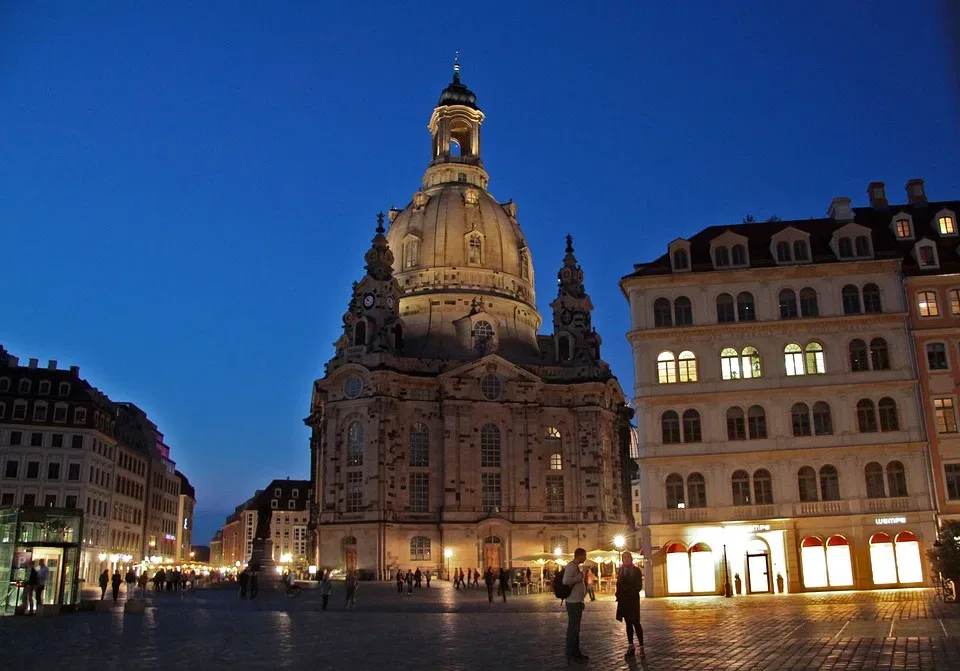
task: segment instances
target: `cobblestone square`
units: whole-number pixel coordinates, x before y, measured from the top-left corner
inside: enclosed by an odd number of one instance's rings
[[[355,612],[346,611],[341,584],[336,586],[327,612],[321,612],[319,592],[306,589],[297,599],[264,590],[255,601],[240,601],[233,590],[209,589],[151,595],[144,615],[123,614],[122,601],[109,612],[88,612],[45,618],[5,618],[0,621],[0,657],[4,669],[68,669],[72,671],[127,669],[446,669],[471,670],[564,668],[563,641],[566,619],[560,603],[549,594],[509,596],[507,602],[488,603],[485,589],[454,590],[447,582],[435,583],[433,587],[399,595],[391,584],[362,583]],[[960,606],[935,601],[931,590],[900,590],[772,597],[653,599],[642,602],[646,658],[625,660],[625,631],[614,619],[615,601],[607,594],[587,604],[581,641],[591,669],[960,669]]]

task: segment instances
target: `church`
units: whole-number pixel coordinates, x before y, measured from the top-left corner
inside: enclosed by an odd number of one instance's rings
[[[452,82],[443,90],[429,121],[431,160],[407,207],[379,214],[371,247],[365,252],[365,275],[355,283],[333,358],[326,364],[324,376],[314,382],[309,416],[313,504],[310,522],[313,562],[322,568],[358,571],[363,578],[384,579],[400,568],[447,574],[447,568],[513,567],[513,558],[534,553],[610,547],[614,536],[624,532],[629,516],[619,447],[626,399],[608,364],[601,359],[601,339],[591,324],[592,305],[569,235],[558,273],[558,294],[551,304],[552,334],[539,334],[543,319],[535,303],[533,260],[512,201],[498,202],[488,190],[489,176],[482,161],[480,128],[485,117],[455,64]]]

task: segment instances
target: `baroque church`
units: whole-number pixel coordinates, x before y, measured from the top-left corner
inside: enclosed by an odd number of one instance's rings
[[[405,208],[379,214],[371,248],[365,253],[365,275],[355,284],[334,356],[326,365],[324,376],[314,383],[309,417],[314,502],[310,520],[314,562],[322,568],[357,569],[363,577],[386,578],[399,568],[440,570],[512,566],[514,556],[608,546],[630,518],[623,493],[630,487],[620,468],[624,394],[600,352],[601,339],[591,324],[592,304],[569,235],[558,277],[558,295],[551,305],[553,334],[538,334],[542,319],[535,302],[533,261],[512,201],[499,203],[488,190],[489,177],[482,160],[480,128],[485,116],[454,65],[453,81],[444,89],[428,123],[433,151],[421,185]]]

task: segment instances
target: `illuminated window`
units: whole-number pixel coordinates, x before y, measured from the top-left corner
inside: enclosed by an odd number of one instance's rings
[[[761,366],[759,352],[755,347],[747,346],[741,352],[741,373],[744,378],[756,378],[761,377]]]
[[[884,478],[883,467],[878,462],[870,462],[865,467],[864,472],[867,496],[872,499],[885,498],[886,494],[884,482]]]
[[[818,501],[818,489],[816,472],[810,466],[805,466],[798,470],[798,489],[799,497],[801,502],[814,502]]]
[[[883,338],[877,337],[870,340],[870,349],[871,365],[874,370],[890,370],[889,350],[886,342]]]
[[[902,239],[907,238],[911,238],[912,234],[910,222],[908,219],[898,219],[896,222],[896,233],[897,237]]]
[[[695,355],[690,351],[684,351],[680,353],[678,363],[678,376],[680,382],[693,382],[697,381],[697,371]]]
[[[839,478],[837,469],[831,465],[826,465],[820,468],[820,481],[821,499],[824,501],[831,501],[840,500]]]
[[[953,289],[948,292],[948,298],[951,316],[960,316],[960,289]]]
[[[701,423],[699,411],[693,409],[689,409],[684,412],[682,417],[683,431],[683,443],[697,443],[701,441]]]
[[[885,533],[875,533],[870,540],[870,560],[874,585],[897,584],[897,576],[895,555],[891,537]]]
[[[410,460],[410,466],[415,467],[429,467],[429,430],[425,424],[418,422],[411,426],[409,434]]]
[[[824,543],[817,537],[807,537],[801,543],[801,563],[804,587],[809,588],[819,588],[828,586],[826,558]]]
[[[804,403],[795,403],[791,409],[792,436],[799,437],[811,436],[811,429],[809,407]]]
[[[677,412],[671,410],[663,413],[661,417],[662,441],[665,444],[675,444],[681,442],[680,418]]]
[[[653,307],[654,313],[654,321],[655,327],[672,327],[672,308],[669,300],[665,298],[659,298],[655,300]]]
[[[721,367],[722,377],[724,380],[741,379],[740,361],[740,357],[736,349],[730,348],[724,348],[721,352]]]
[[[841,295],[844,314],[861,314],[860,291],[856,286],[852,285],[846,285],[842,288]]]
[[[483,426],[481,430],[481,467],[499,467],[501,464],[501,433],[499,427],[491,422]]]
[[[428,537],[422,536],[414,536],[410,542],[410,561],[429,561],[431,558],[431,541]]]
[[[853,586],[852,566],[849,542],[841,536],[832,536],[827,540],[826,549],[826,558],[828,578],[828,582],[831,587]]]
[[[773,503],[772,486],[772,478],[770,472],[765,469],[759,469],[754,472],[753,478],[754,490],[754,502],[758,505],[769,505]]]
[[[700,593],[712,594],[716,592],[716,572],[712,549],[707,544],[700,542],[691,547],[689,555],[690,560],[691,592]]]
[[[673,473],[668,476],[666,480],[666,500],[668,509],[677,509],[685,507],[684,486],[683,480],[680,475]]]
[[[886,470],[889,494],[892,497],[903,497],[908,496],[904,465],[899,461],[892,461],[888,463]]]
[[[546,503],[548,512],[562,512],[564,509],[564,475],[548,475],[546,478]]]
[[[805,348],[806,358],[806,374],[825,374],[825,365],[823,349],[821,345],[815,342],[807,343]]]
[[[786,372],[788,376],[804,375],[804,361],[802,348],[796,344],[790,344],[785,347],[784,352]]]
[[[796,293],[791,289],[782,289],[779,294],[779,302],[780,318],[785,319],[796,318],[799,314],[797,307]]]
[[[943,216],[938,218],[938,227],[941,235],[955,235],[957,231],[955,226],[954,219],[950,216]]]
[[[935,414],[935,425],[937,433],[957,433],[957,423],[953,398],[937,398],[933,399]]]
[[[877,423],[874,403],[869,399],[862,399],[856,404],[858,428],[860,433],[871,433],[877,431]]]
[[[676,361],[672,352],[668,351],[663,351],[658,356],[658,379],[660,384],[668,384],[677,382],[677,372]]]
[[[746,428],[745,415],[742,409],[738,407],[731,407],[726,412],[726,416],[728,440],[746,440]]]
[[[917,303],[920,317],[938,317],[940,316],[936,293],[933,291],[922,291],[917,293]]]
[[[861,339],[853,339],[848,346],[851,371],[856,372],[869,371],[869,358],[866,343]]]
[[[558,453],[550,454],[550,470],[562,470],[562,454]]]
[[[692,592],[690,565],[690,557],[685,547],[678,543],[674,543],[666,548],[665,554],[666,558],[667,586],[667,592],[671,594],[683,594]]]
[[[756,318],[754,298],[752,294],[748,292],[740,292],[737,297],[737,317],[738,321],[754,321]]]
[[[562,437],[558,428],[552,427],[548,427],[546,431],[546,439],[553,439],[558,440]]]
[[[879,400],[878,405],[878,410],[880,430],[884,432],[895,431],[899,431],[899,423],[896,403],[892,398],[884,397]]]
[[[675,322],[676,326],[684,326],[693,324],[692,308],[692,304],[689,298],[682,296],[677,298],[674,302]]]
[[[354,421],[349,425],[347,435],[347,466],[362,466],[364,453],[364,430],[362,424],[358,421]]]
[[[815,403],[813,407],[813,415],[814,431],[815,435],[829,435],[833,433],[832,426],[832,417],[830,407],[826,402],[821,401]]]
[[[706,508],[706,500],[705,479],[703,475],[699,473],[691,473],[687,479],[687,493],[688,497],[687,504],[687,508]]]
[[[903,584],[919,583],[923,581],[921,554],[919,543],[915,535],[908,531],[897,533],[895,540],[895,555],[899,582]]]
[[[945,370],[949,368],[949,364],[947,356],[946,345],[943,343],[929,343],[925,346],[927,356],[928,366],[929,370]]]
[[[808,287],[801,290],[799,294],[800,310],[801,317],[815,317],[819,316],[818,299],[816,291]]]
[[[736,321],[735,316],[735,310],[733,297],[730,294],[724,293],[718,296],[716,300],[717,314],[717,319],[718,323],[732,323]]]
[[[750,505],[751,499],[750,476],[745,470],[738,470],[733,473],[731,480],[733,506],[743,506]]]
[[[748,427],[749,439],[763,439],[767,438],[767,429],[764,409],[760,406],[754,405],[749,408],[747,413]]]
[[[864,313],[882,313],[882,305],[879,287],[876,284],[868,283],[863,286],[862,290]]]

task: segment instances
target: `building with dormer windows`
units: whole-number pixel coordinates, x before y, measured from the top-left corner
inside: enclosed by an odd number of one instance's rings
[[[390,209],[388,222],[380,215],[371,247],[365,254],[366,274],[356,283],[336,351],[314,388],[309,418],[315,507],[311,516],[316,564],[383,578],[399,568],[496,567],[513,565],[510,558],[560,548],[565,552],[578,546],[607,547],[624,526],[625,512],[617,422],[624,417],[623,394],[607,363],[600,358],[600,338],[591,324],[592,307],[569,235],[560,271],[558,295],[552,304],[553,333],[539,334],[542,318],[535,304],[532,255],[519,224],[514,202],[499,203],[488,190],[489,176],[481,158],[480,127],[485,118],[473,93],[462,82],[456,65],[452,83],[444,89],[429,122],[432,152],[421,186],[404,209]]]

